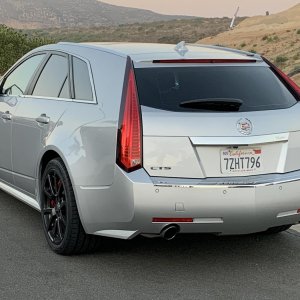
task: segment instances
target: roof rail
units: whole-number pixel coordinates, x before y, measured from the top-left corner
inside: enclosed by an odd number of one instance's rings
[[[72,45],[76,44],[75,45],[79,44],[75,42],[69,42],[65,41],[67,42],[63,41],[61,41],[57,43],[58,45],[63,44],[61,45],[67,44],[68,46],[68,44]]]

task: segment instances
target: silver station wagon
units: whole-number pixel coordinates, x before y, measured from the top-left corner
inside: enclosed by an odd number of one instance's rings
[[[246,234],[260,232],[276,233],[287,229],[300,220],[300,88],[281,71],[264,58],[255,54],[214,46],[188,45],[181,43],[176,45],[113,43],[89,43],[85,44],[60,43],[41,47],[30,52],[14,65],[1,79],[0,114],[0,188],[41,212],[45,236],[52,250],[60,254],[73,254],[93,250],[100,240],[99,236],[130,239],[138,235],[153,237],[160,236],[168,240],[180,233]]]

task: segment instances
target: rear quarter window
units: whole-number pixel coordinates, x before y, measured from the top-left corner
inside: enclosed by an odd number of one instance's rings
[[[75,98],[76,100],[80,100],[93,101],[93,95],[91,83],[88,66],[86,62],[76,57],[73,57],[73,76],[74,84]]]
[[[136,78],[139,95],[140,104],[146,106],[164,110],[177,111],[210,111],[210,109],[188,108],[181,107],[180,103],[191,100],[212,99],[240,99],[244,103],[239,107],[238,111],[242,112],[280,109],[289,108],[298,102],[287,88],[267,66],[250,66],[212,66],[190,67],[170,67],[140,68],[135,69]]]

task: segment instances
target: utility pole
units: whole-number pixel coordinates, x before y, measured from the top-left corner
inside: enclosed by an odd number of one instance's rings
[[[234,27],[234,24],[238,14],[240,7],[238,7],[233,17],[230,25],[230,26],[231,31]]]

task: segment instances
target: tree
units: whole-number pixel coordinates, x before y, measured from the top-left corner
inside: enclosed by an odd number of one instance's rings
[[[2,74],[12,65],[20,58],[25,54],[31,50],[37,47],[52,42],[44,38],[34,37],[30,37],[26,34],[25,34],[20,31],[10,28],[5,25],[0,24],[0,74]]]

